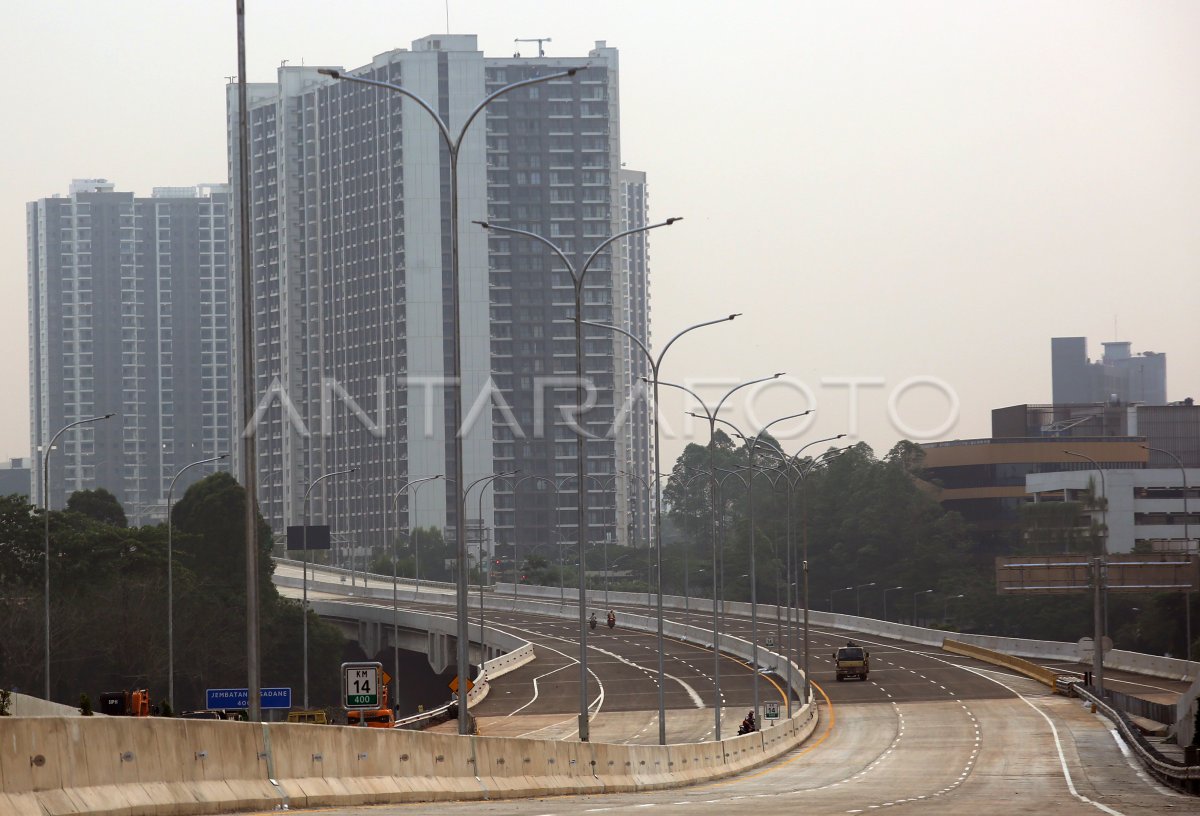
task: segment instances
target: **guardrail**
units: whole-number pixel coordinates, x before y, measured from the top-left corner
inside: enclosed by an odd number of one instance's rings
[[[1200,793],[1200,765],[1188,765],[1164,756],[1152,747],[1124,713],[1113,708],[1095,694],[1093,689],[1078,682],[1072,682],[1069,687],[1073,693],[1092,703],[1096,710],[1114,723],[1125,742],[1131,747],[1143,765],[1160,780],[1167,784],[1190,793]]]

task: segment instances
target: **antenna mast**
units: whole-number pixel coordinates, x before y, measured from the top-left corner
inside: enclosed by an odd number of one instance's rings
[[[513,43],[530,42],[536,42],[538,45],[538,58],[544,58],[544,44],[553,41],[549,36],[545,38],[515,38]],[[515,58],[520,56],[519,51],[514,53]]]

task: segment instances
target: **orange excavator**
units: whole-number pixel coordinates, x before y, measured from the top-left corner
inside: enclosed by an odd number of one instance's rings
[[[380,707],[376,709],[358,710],[347,710],[347,724],[351,726],[361,726],[365,720],[366,727],[377,728],[393,728],[395,724],[395,716],[390,704],[388,686],[384,685]]]
[[[101,693],[99,713],[111,716],[123,716],[146,717],[151,716],[151,706],[148,690],[144,689],[139,690]]]

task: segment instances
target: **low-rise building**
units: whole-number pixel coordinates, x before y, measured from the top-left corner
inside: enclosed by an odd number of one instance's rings
[[[1035,502],[1058,501],[1078,502],[1081,506],[1081,519],[1085,527],[1096,525],[1106,532],[1108,552],[1152,551],[1159,552],[1197,551],[1197,542],[1200,537],[1200,468],[1105,469],[1100,476],[1096,470],[1030,473],[1026,478],[1026,491]],[[1091,497],[1104,498],[1105,502],[1092,501]]]

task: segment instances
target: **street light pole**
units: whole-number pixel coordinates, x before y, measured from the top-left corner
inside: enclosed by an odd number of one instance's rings
[[[558,537],[559,483],[549,477],[533,474],[527,474],[508,485],[513,495],[515,513],[517,490],[521,484],[527,480],[533,480],[540,484],[549,484],[555,492],[554,538],[557,543]],[[518,542],[514,538],[514,571],[513,594],[515,600],[517,596],[517,587],[519,583],[519,576],[516,571],[520,566],[520,562],[517,556],[517,548]],[[561,575],[561,555],[560,557],[560,577]]]
[[[303,706],[305,710],[309,710],[309,667],[308,654],[307,581],[308,561],[307,532],[310,525],[310,508],[309,497],[312,490],[317,484],[324,480],[332,477],[354,473],[357,468],[349,468],[344,470],[334,471],[323,475],[312,481],[306,489],[303,497],[304,509],[304,521],[302,537],[303,547],[302,613],[303,625]]]
[[[917,607],[917,602],[918,596],[926,594],[931,594],[935,591],[932,589],[927,589],[927,590],[915,592],[913,596],[913,601],[912,610],[913,617],[912,626],[918,626]]]
[[[948,624],[948,606],[949,600],[961,599],[965,597],[964,593],[952,596],[948,596],[944,599],[943,628]]]
[[[845,452],[848,448],[833,449],[814,457],[807,467],[801,467],[800,458],[805,450],[815,445],[844,438],[846,434],[840,433],[833,436],[811,441],[803,446],[789,458],[778,446],[770,445],[795,471],[795,478],[788,478],[788,537],[791,538],[791,513],[792,495],[798,482],[801,488],[802,510],[802,552],[796,566],[803,569],[803,598],[804,606],[803,629],[803,701],[807,701],[811,692],[809,677],[809,661],[810,641],[809,636],[810,600],[808,588],[807,483],[807,477],[818,464],[822,464]],[[792,585],[800,589],[799,580],[801,576],[797,575],[797,583]],[[789,567],[789,584],[791,581],[791,571]],[[790,608],[788,619],[791,626]],[[789,544],[789,558],[792,550]]]
[[[51,638],[50,583],[50,509],[49,486],[49,457],[55,443],[62,434],[75,427],[112,418],[116,413],[109,413],[104,415],[87,418],[70,423],[55,433],[42,451],[41,461],[43,482],[44,538],[44,613],[45,701],[51,701],[50,645]]]
[[[1093,656],[1093,681],[1099,696],[1103,697],[1103,639],[1105,635],[1104,617],[1106,556],[1108,551],[1107,544],[1107,507],[1108,501],[1104,471],[1096,460],[1084,454],[1064,449],[1063,453],[1087,460],[1100,474],[1102,499],[1101,503],[1100,556],[1093,560],[1094,619]]]
[[[459,488],[465,483],[464,451],[462,433],[463,410],[462,341],[460,281],[458,163],[461,148],[468,130],[487,104],[517,88],[574,76],[581,68],[573,68],[508,84],[489,94],[468,113],[456,135],[452,134],[448,125],[434,106],[418,95],[399,85],[344,73],[338,69],[320,68],[318,73],[340,80],[369,85],[398,93],[414,102],[432,118],[448,150],[449,159],[451,274],[451,300],[453,336],[453,357],[452,380],[454,384],[453,419],[455,470],[456,551],[457,555],[456,583],[457,643],[460,688],[466,688],[469,678],[469,658],[466,561],[465,496]],[[469,713],[465,706],[459,706],[458,733],[463,736],[469,733]]]
[[[711,524],[712,561],[714,594],[713,619],[714,680],[718,702],[720,698],[720,639],[722,606],[724,602],[723,584],[719,593],[721,603],[717,604],[719,579],[723,581],[723,560],[719,546],[720,526],[717,513],[717,489],[715,455],[715,435],[719,412],[727,400],[737,391],[755,384],[782,377],[782,372],[741,383],[728,390],[711,410],[694,390],[679,384],[660,381],[656,370],[654,379],[656,412],[658,401],[658,387],[660,383],[684,392],[692,397],[704,412],[704,417],[709,423],[710,436],[708,447],[709,456]],[[714,711],[714,738],[719,742],[721,738],[721,707],[718,703]],[[661,473],[657,460],[657,420],[656,423],[656,473]],[[659,621],[660,631],[662,626],[661,599],[660,595]],[[661,484],[658,493],[658,505],[661,506]],[[728,319],[733,320],[739,314],[732,314]],[[662,686],[660,677],[660,696]],[[699,415],[689,412],[693,416]]]
[[[197,461],[186,465],[177,472],[170,482],[167,497],[166,515],[168,531],[167,563],[168,571],[167,579],[168,601],[168,702],[174,712],[175,705],[174,690],[173,612],[173,524],[171,516],[173,493],[177,480],[190,468],[201,465],[216,462],[227,458],[229,454],[221,454],[215,457]]]
[[[872,587],[876,585],[876,581],[855,586],[856,588],[856,617],[861,617],[861,588]]]
[[[727,425],[733,429],[746,442],[749,484],[747,491],[747,503],[749,507],[750,580],[751,612],[752,665],[754,670],[753,687],[755,721],[760,722],[759,676],[757,610],[756,553],[756,536],[754,486],[756,473],[755,454],[760,439],[774,425],[787,420],[799,418],[808,415],[814,409],[809,409],[801,412],[776,418],[765,425],[749,440],[729,421],[714,417],[714,421]]]
[[[552,251],[566,267],[572,279],[574,295],[575,373],[576,411],[572,421],[575,426],[577,451],[576,475],[578,480],[577,518],[578,551],[580,566],[578,615],[580,646],[580,699],[579,730],[580,740],[585,742],[589,740],[587,663],[586,645],[588,629],[586,611],[586,571],[585,567],[587,532],[585,469],[587,432],[583,425],[584,383],[583,322],[583,295],[586,276],[592,264],[609,245],[624,237],[671,225],[683,219],[673,216],[660,223],[644,225],[619,232],[600,242],[578,269],[561,248],[547,238],[530,231],[492,224],[485,221],[475,221],[486,230],[521,236],[537,241]],[[660,699],[663,693],[660,671]]]
[[[414,479],[408,479],[404,487],[396,493],[393,502],[393,516],[395,523],[392,541],[393,585],[393,644],[395,692],[392,698],[393,705],[397,705],[399,698],[398,609],[398,556],[396,542],[399,529],[398,502],[401,495],[412,490],[412,500],[409,507],[410,542],[414,551],[414,566],[415,592],[419,592],[419,549],[413,521],[412,505],[415,504],[417,494],[421,485],[426,482],[442,479],[443,473]]]
[[[1172,458],[1180,470],[1183,489],[1184,537],[1184,552],[1191,552],[1191,543],[1189,527],[1189,518],[1188,499],[1189,489],[1186,470],[1183,465],[1181,459],[1174,453],[1163,449],[1142,445],[1142,448],[1148,451],[1159,452]],[[1190,597],[1190,589],[1184,591],[1185,618],[1186,656],[1187,662],[1191,663],[1192,647]]]
[[[482,477],[469,484],[463,492],[464,502],[471,488],[480,484],[479,503],[480,536],[479,543],[479,606],[480,640],[479,649],[480,659],[479,663],[481,674],[486,658],[485,650],[484,607],[484,589],[485,577],[484,540],[483,505],[484,491],[494,480],[517,474],[520,470],[511,470]],[[465,702],[465,693],[459,697]]]
[[[589,322],[587,324],[619,332],[631,340],[642,352],[650,366],[651,378],[642,378],[653,385],[652,397],[654,408],[654,432],[655,438],[653,472],[655,476],[655,503],[654,518],[656,549],[657,587],[657,607],[656,611],[657,627],[659,719],[659,745],[666,745],[664,638],[662,575],[662,506],[661,429],[659,393],[660,384],[672,385],[660,380],[661,365],[672,345],[686,334],[701,328],[734,320],[741,313],[734,313],[724,318],[706,321],[690,326],[676,333],[666,344],[656,358],[650,351],[645,342],[624,329],[611,325]],[[716,740],[720,740],[720,705],[716,709]],[[719,638],[718,632],[714,628],[714,651],[716,651]],[[718,700],[720,696],[719,672],[716,676],[716,688]],[[719,654],[714,657],[719,667]]]
[[[847,591],[852,590],[855,588],[853,585],[848,587],[832,590],[831,589],[830,596],[830,610],[831,614],[835,612],[834,603],[834,596],[836,592],[841,591]]]
[[[883,618],[885,622],[888,620],[887,611],[887,592],[904,589],[904,586],[895,586],[897,587],[885,588],[883,591]]]

